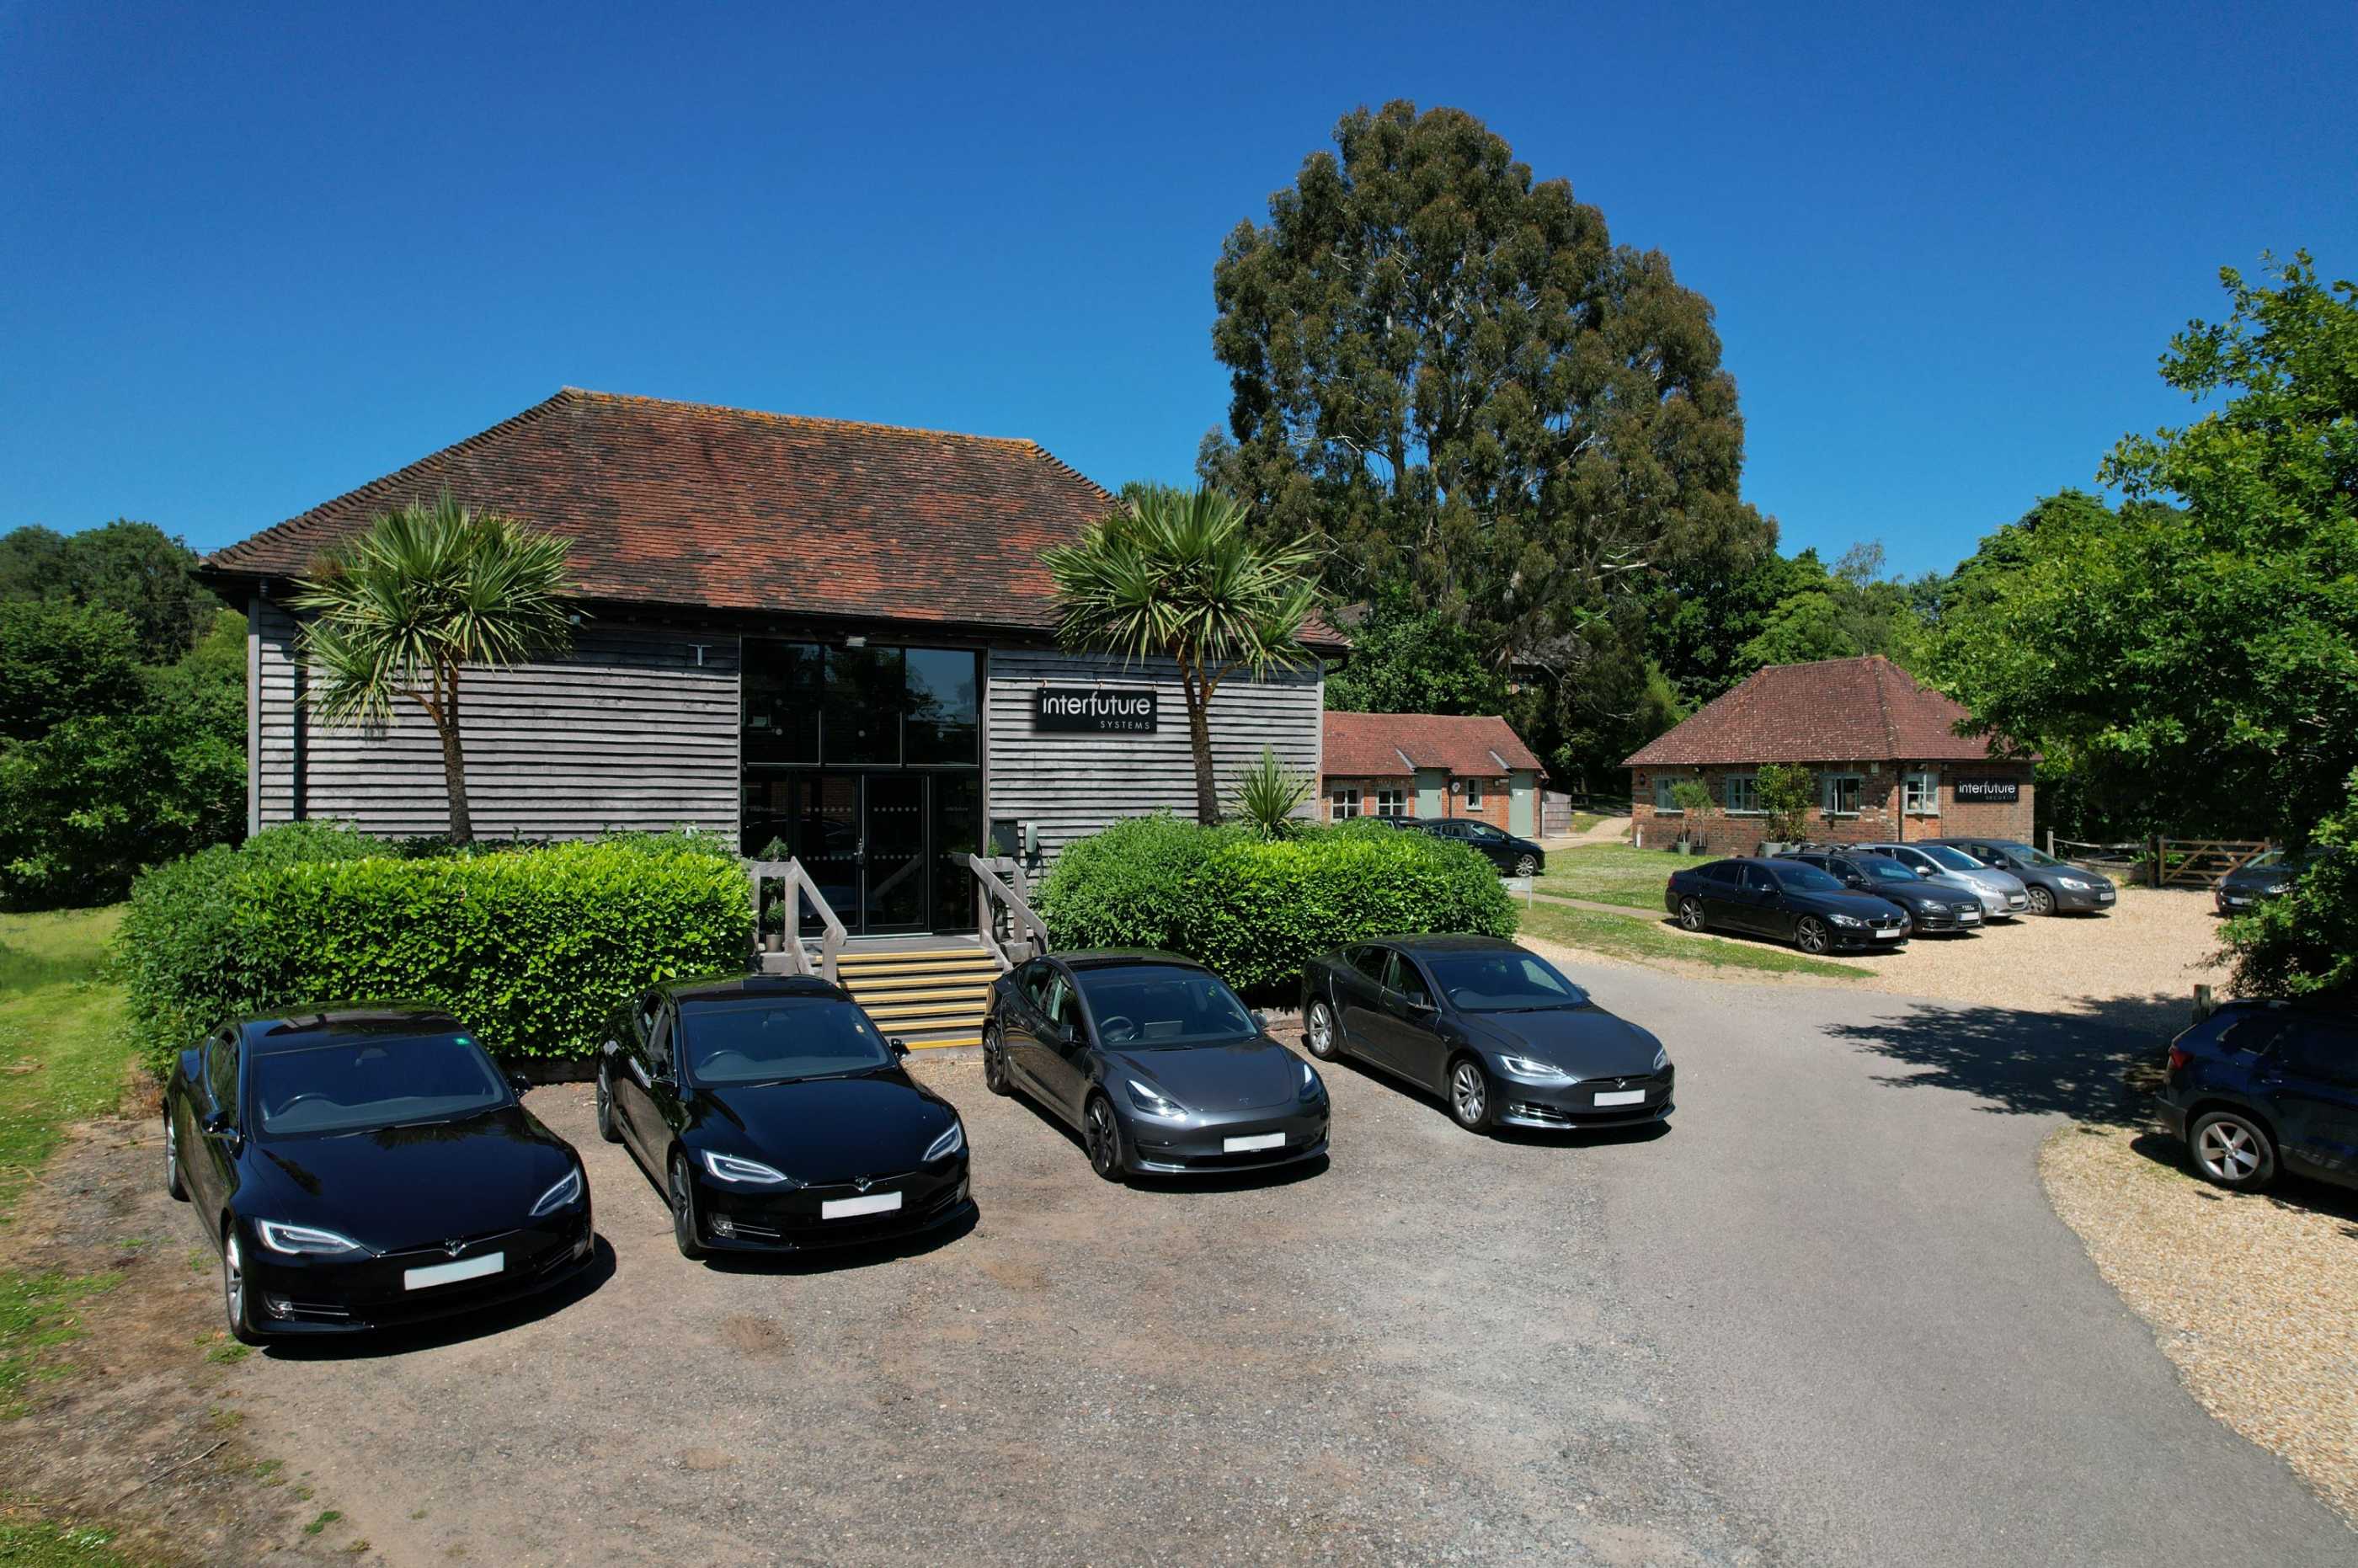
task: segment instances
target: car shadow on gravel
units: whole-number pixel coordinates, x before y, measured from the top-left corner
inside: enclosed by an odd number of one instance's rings
[[[495,1336],[558,1314],[594,1294],[616,1275],[616,1254],[602,1235],[595,1238],[591,1260],[581,1273],[559,1287],[517,1301],[408,1327],[379,1331],[268,1340],[261,1348],[265,1357],[276,1360],[335,1361],[385,1358],[435,1349]]]
[[[2229,1192],[2205,1183],[2197,1189],[2199,1196],[2215,1202],[2276,1202],[2323,1216],[2340,1223],[2345,1235],[2358,1240],[2358,1191],[2336,1186],[2287,1172],[2262,1195]],[[2161,1131],[2149,1130],[2131,1139],[2128,1146],[2131,1152],[2154,1163],[2190,1176],[2194,1173],[2184,1142]]]
[[[2144,1097],[2130,1087],[2129,1077],[2158,1054],[2187,1015],[2184,998],[2157,996],[2090,1000],[2086,1013],[2045,1013],[1982,1004],[1918,1004],[1904,1015],[1827,1027],[1826,1034],[1912,1069],[1878,1079],[1890,1087],[1959,1089],[1992,1102],[1985,1109],[2016,1114],[2063,1114],[2077,1119],[2135,1123],[2144,1119]]]

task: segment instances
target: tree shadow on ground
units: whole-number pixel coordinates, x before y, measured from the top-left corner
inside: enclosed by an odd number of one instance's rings
[[[1888,1087],[1960,1089],[1986,1100],[1989,1110],[2016,1114],[2061,1114],[2085,1120],[2133,1125],[2143,1123],[2154,1071],[2169,1039],[2190,1021],[2185,1000],[2169,995],[2081,1000],[2082,1012],[2039,1012],[1981,1004],[1917,1003],[1904,1014],[1828,1027],[1825,1033],[1910,1068],[1878,1078]]]

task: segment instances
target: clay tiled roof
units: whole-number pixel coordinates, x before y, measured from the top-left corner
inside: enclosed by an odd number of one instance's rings
[[[1033,442],[763,413],[568,388],[510,419],[207,557],[207,568],[228,577],[290,577],[306,573],[320,552],[358,534],[384,508],[448,492],[465,505],[499,509],[573,542],[569,568],[583,599],[608,602],[1051,630],[1055,623],[1051,580],[1038,556],[1109,510],[1114,498]],[[1304,635],[1316,647],[1346,646],[1322,622]]]
[[[1912,676],[1880,655],[1764,667],[1627,760],[1626,767],[1775,762],[1983,761],[2006,752],[1987,738],[1959,735],[1954,727],[1970,715],[1960,703],[1919,685]]]
[[[1325,715],[1324,773],[1332,777],[1405,777],[1420,768],[1443,769],[1455,775],[1497,776],[1509,770],[1542,770],[1543,765],[1502,717],[1370,714],[1329,711]]]

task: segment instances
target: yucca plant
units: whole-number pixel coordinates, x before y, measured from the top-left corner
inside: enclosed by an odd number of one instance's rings
[[[1252,825],[1268,839],[1283,837],[1294,828],[1293,813],[1313,795],[1316,780],[1286,768],[1272,749],[1265,745],[1259,759],[1239,776],[1230,796],[1230,815]]]
[[[1043,552],[1060,605],[1060,639],[1069,649],[1119,653],[1128,658],[1170,657],[1178,666],[1196,780],[1198,822],[1217,823],[1220,810],[1208,726],[1208,707],[1223,680],[1241,670],[1258,678],[1309,662],[1299,633],[1316,602],[1315,554],[1308,546],[1258,537],[1249,531],[1247,508],[1217,491],[1141,486],[1119,510],[1086,529],[1078,542]]]
[[[400,702],[414,703],[428,715],[440,742],[449,801],[450,838],[460,845],[473,839],[460,725],[461,671],[508,665],[565,649],[571,642],[566,568],[568,541],[535,532],[510,515],[463,508],[446,493],[433,503],[410,503],[377,515],[362,536],[321,557],[288,603],[308,617],[297,648],[311,674],[306,701],[319,721],[382,732]]]

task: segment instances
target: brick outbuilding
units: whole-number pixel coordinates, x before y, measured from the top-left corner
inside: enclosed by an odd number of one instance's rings
[[[1981,737],[1957,733],[1968,711],[1878,654],[1866,657],[1765,667],[1629,757],[1637,843],[1664,845],[1678,837],[1697,836],[1715,853],[1748,853],[1766,837],[1755,775],[1763,763],[1800,764],[1812,771],[1817,787],[1806,835],[1813,840],[1856,842],[1978,835],[2028,842],[2032,836],[2033,761]],[[1693,822],[1676,802],[1676,787],[1682,780],[1701,780],[1710,791],[1713,806]]]
[[[1419,714],[1368,714],[1329,711],[1324,719],[1322,816],[1329,821],[1361,816],[1477,818],[1518,836],[1537,836],[1542,763],[1502,717]]]

